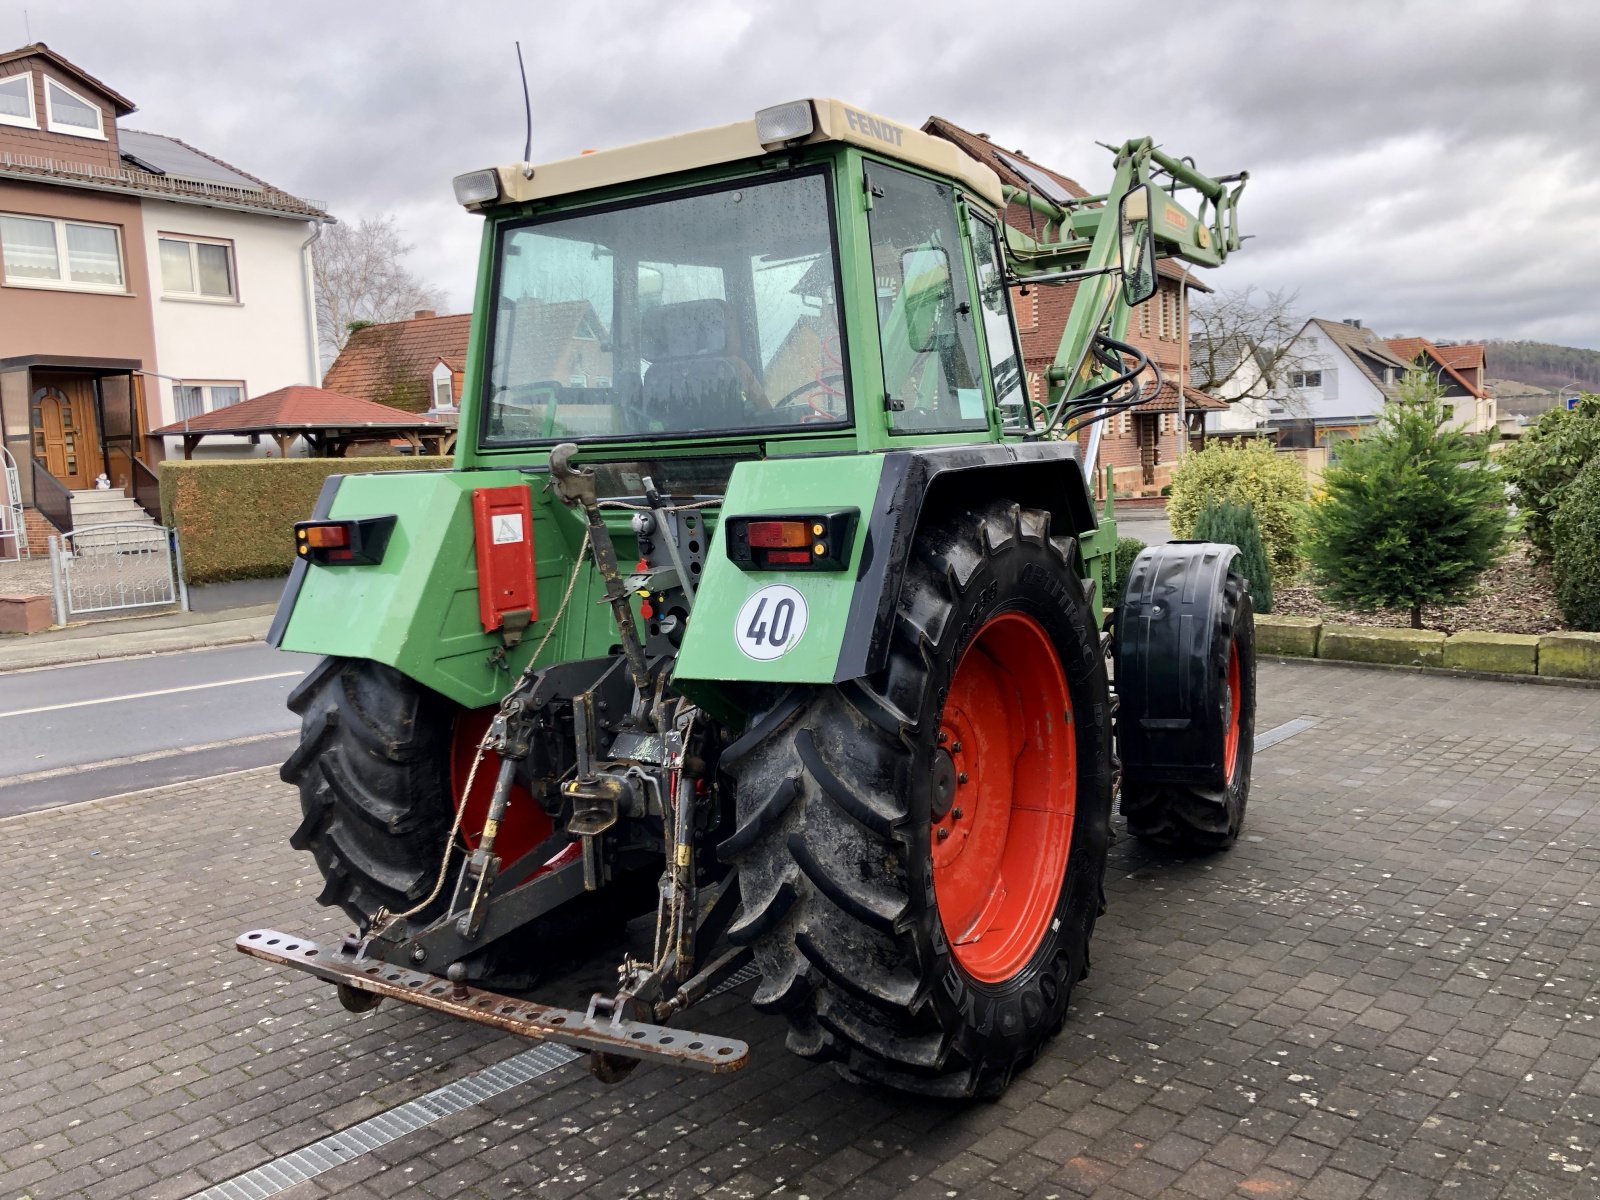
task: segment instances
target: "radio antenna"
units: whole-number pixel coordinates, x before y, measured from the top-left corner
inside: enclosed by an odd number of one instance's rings
[[[522,170],[526,178],[532,178],[533,172],[531,161],[532,122],[531,105],[524,61],[519,39],[515,44],[524,99],[526,136]]]

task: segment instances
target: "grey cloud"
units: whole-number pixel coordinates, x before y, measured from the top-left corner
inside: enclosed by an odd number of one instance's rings
[[[1547,338],[1600,347],[1600,308],[1588,293],[1600,270],[1600,227],[1594,182],[1600,175],[1600,80],[1590,67],[1600,46],[1600,9],[1578,0],[1516,5],[1486,0],[1152,3],[1131,8],[1035,2],[994,9],[955,0],[787,3],[725,0],[669,5],[637,0],[561,5],[520,3],[347,5],[296,0],[260,7],[173,0],[129,4],[31,0],[32,33],[137,101],[136,125],[180,136],[286,188],[326,200],[338,216],[393,211],[416,248],[412,264],[460,309],[469,304],[479,229],[448,197],[452,174],[520,156],[524,123],[511,41],[521,37],[529,65],[538,160],[740,118],[762,105],[806,94],[837,94],[910,123],[936,112],[1055,165],[1095,189],[1109,179],[1110,155],[1093,144],[1149,133],[1210,171],[1251,170],[1242,218],[1253,239],[1210,282],[1297,291],[1305,313],[1360,317],[1386,333]],[[21,44],[23,0],[0,0],[0,44]]]

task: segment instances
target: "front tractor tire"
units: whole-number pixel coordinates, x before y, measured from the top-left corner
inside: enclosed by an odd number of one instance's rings
[[[723,766],[736,780],[738,826],[720,852],[739,865],[742,912],[728,936],[751,945],[763,979],[753,1002],[790,1020],[789,1048],[807,1058],[836,1061],[847,1076],[933,1097],[995,1096],[1062,1025],[1073,985],[1087,973],[1089,939],[1100,911],[1115,771],[1105,658],[1071,539],[1050,537],[1048,514],[993,500],[974,511],[928,515],[914,542],[898,604],[887,668],[871,677],[838,686],[793,688],[723,753]]]
[[[1229,849],[1238,839],[1244,823],[1252,772],[1256,701],[1256,672],[1253,609],[1248,584],[1231,566],[1232,546],[1178,543],[1144,550],[1135,562],[1117,621],[1118,730],[1123,766],[1120,807],[1132,837],[1184,853],[1203,854]]]

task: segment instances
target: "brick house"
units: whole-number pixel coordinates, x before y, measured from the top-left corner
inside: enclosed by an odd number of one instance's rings
[[[323,378],[324,388],[412,412],[454,413],[459,407],[471,316],[466,314],[440,316],[433,310],[418,310],[411,319],[367,325],[354,330]]]
[[[1132,311],[1127,340],[1141,348],[1161,370],[1163,381],[1159,394],[1135,408],[1105,421],[1098,457],[1097,490],[1105,467],[1112,466],[1118,496],[1155,495],[1168,483],[1181,440],[1177,381],[1188,377],[1189,290],[1212,290],[1178,263],[1160,260],[1156,295]],[[1012,297],[1022,344],[1030,394],[1037,401],[1045,397],[1044,373],[1054,360],[1076,293],[1075,283],[1015,288]],[[969,155],[995,169],[1003,183],[1048,194],[1051,185],[1072,198],[1089,195],[1078,183],[1016,152],[1001,150],[984,134],[971,132],[943,118],[930,116],[922,131],[955,143]],[[1185,384],[1184,419],[1191,445],[1203,440],[1205,413],[1226,410],[1227,404]],[[1008,224],[1022,232],[1031,232],[1035,223],[1024,206],[1011,205],[1003,213]]]
[[[166,454],[166,442],[149,431],[286,385],[315,382],[316,328],[309,246],[327,215],[319,205],[291,195],[172,137],[126,129],[120,122],[135,110],[130,100],[40,42],[0,54],[0,437],[16,476],[31,548],[40,552],[49,533],[73,529],[89,494],[101,474],[126,496],[130,514],[159,512],[155,466]]]

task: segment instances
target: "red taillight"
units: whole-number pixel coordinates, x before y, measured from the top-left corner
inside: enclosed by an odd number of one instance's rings
[[[326,524],[322,525],[308,525],[305,529],[305,543],[313,548],[329,549],[348,548],[350,541],[350,530],[345,524]]]
[[[803,520],[769,521],[751,521],[748,525],[748,542],[751,547],[770,549],[804,547],[811,541],[807,522]],[[784,562],[808,561],[808,556],[802,553],[799,558],[777,559]]]
[[[722,521],[721,533],[727,557],[743,570],[845,570],[851,557],[858,509],[842,509],[810,515],[729,516]]]
[[[374,565],[380,562],[397,519],[394,515],[336,520],[317,520],[297,523],[294,528],[296,554],[301,559],[320,564]]]

